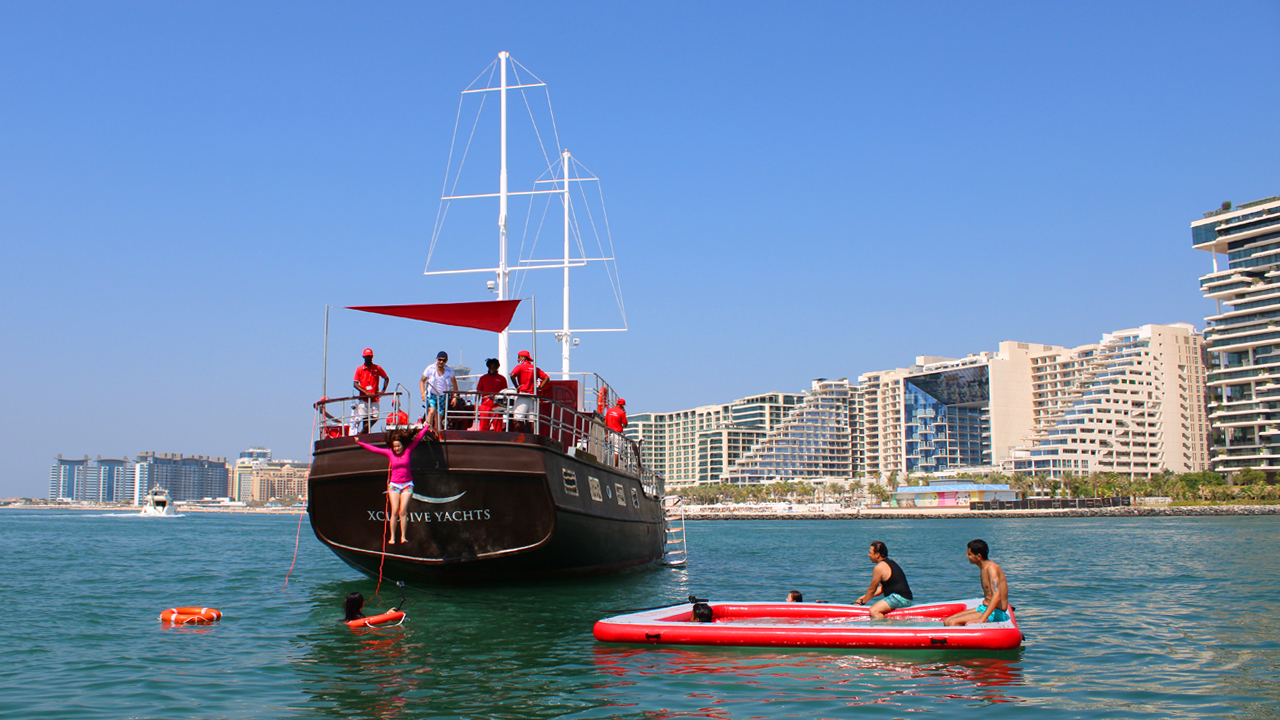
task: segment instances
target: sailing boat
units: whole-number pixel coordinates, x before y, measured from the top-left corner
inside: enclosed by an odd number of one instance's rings
[[[351,309],[495,332],[502,369],[509,371],[508,329],[521,300],[510,297],[512,272],[534,269],[564,269],[564,327],[554,332],[562,347],[561,372],[538,395],[516,395],[512,390],[487,398],[471,390],[449,394],[439,436],[429,435],[413,449],[410,460],[415,487],[408,506],[408,542],[386,544],[388,461],[357,446],[351,430],[366,430],[356,418],[331,414],[358,398],[329,398],[317,404],[318,430],[309,480],[309,514],[316,537],[349,565],[369,575],[416,584],[454,583],[612,573],[653,564],[662,559],[666,541],[662,477],[642,467],[637,445],[605,424],[603,414],[618,399],[612,387],[595,374],[569,372],[570,349],[577,344],[569,324],[569,269],[587,261],[570,258],[570,217],[571,157],[562,151],[548,188],[512,194],[507,187],[507,94],[513,90],[543,85],[508,83],[508,67],[518,64],[504,51],[497,59],[498,85],[466,89],[465,93],[498,93],[501,104],[499,192],[465,196],[442,194],[442,203],[479,197],[499,199],[499,255],[497,268],[425,273],[494,272],[497,278],[488,284],[498,300],[428,305],[362,306]],[[508,263],[507,216],[510,195],[560,195],[565,207],[563,261]],[[364,432],[359,439],[375,446],[386,442],[386,432]],[[393,395],[391,415],[399,417],[409,398]]]

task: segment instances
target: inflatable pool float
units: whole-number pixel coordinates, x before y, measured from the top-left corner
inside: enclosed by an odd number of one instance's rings
[[[384,613],[377,615],[344,622],[352,629],[368,627],[373,628],[384,627],[390,625],[401,625],[406,617],[406,613],[399,610],[393,609]]]
[[[712,602],[713,622],[693,622],[691,603],[606,618],[595,623],[593,634],[598,641],[618,643],[733,646],[895,649],[956,649],[1007,650],[1019,647],[1023,640],[1011,607],[1008,621],[944,627],[943,618],[978,606],[982,598],[915,606],[890,612],[883,620],[870,620],[868,607],[856,605],[806,603]]]

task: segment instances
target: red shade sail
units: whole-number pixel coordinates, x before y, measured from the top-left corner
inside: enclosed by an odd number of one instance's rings
[[[457,303],[348,307],[348,309],[394,316],[447,325],[472,328],[494,332],[502,332],[510,324],[515,311],[522,300],[507,300]]]

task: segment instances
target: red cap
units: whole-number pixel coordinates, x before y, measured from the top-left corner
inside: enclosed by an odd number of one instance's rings
[[[518,352],[518,358],[529,358],[531,361],[531,356],[528,350],[523,350]]]
[[[365,348],[363,352],[363,356],[366,357],[371,357],[375,354],[371,348]]]
[[[626,404],[626,403],[625,399],[621,399],[621,398],[617,401],[617,405],[622,406]]]

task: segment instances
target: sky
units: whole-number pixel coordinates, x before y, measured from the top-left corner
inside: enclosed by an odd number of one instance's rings
[[[1280,5],[1275,2],[531,3],[25,3],[0,1],[0,369],[14,381],[0,427],[0,496],[46,496],[53,457],[134,457],[145,450],[233,458],[251,445],[270,447],[277,458],[309,458],[314,399],[344,392],[366,346],[396,382],[411,388],[439,349],[472,368],[497,351],[492,335],[352,312],[344,306],[488,300],[484,275],[424,277],[456,127],[469,128],[459,95],[504,50],[548,85],[559,142],[599,179],[625,314],[597,263],[575,275],[572,305],[577,323],[629,331],[582,335],[572,369],[599,373],[627,399],[630,412],[670,411],[912,364],[917,355],[956,357],[996,349],[1002,340],[1076,346],[1143,323],[1203,322],[1214,309],[1197,289],[1213,258],[1191,247],[1189,223],[1222,204],[1280,195],[1280,98],[1272,75],[1280,60]],[[492,267],[498,254],[496,205],[452,205],[430,269]],[[480,122],[459,188],[496,191],[496,119]],[[529,189],[541,169],[529,130],[513,131],[512,190]],[[527,286],[543,329],[560,323],[560,292],[552,278]],[[559,368],[555,341],[543,335],[538,348],[543,368]],[[551,231],[527,257],[556,257],[559,239]],[[529,247],[524,218],[513,206],[512,233]]]

